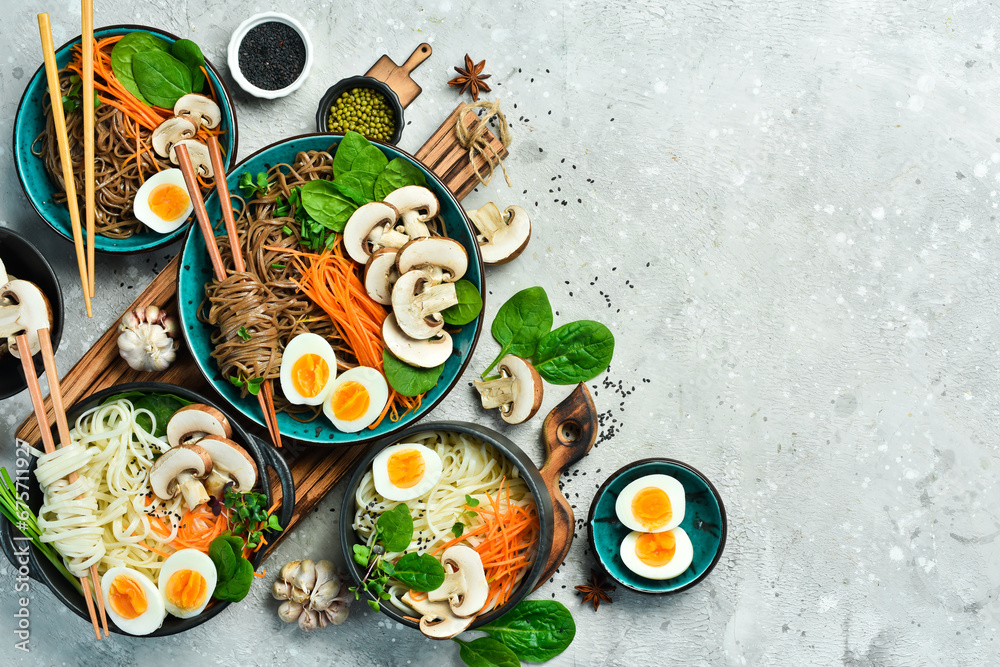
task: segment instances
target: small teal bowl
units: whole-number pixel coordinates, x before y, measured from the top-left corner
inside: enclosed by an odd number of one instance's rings
[[[13,145],[16,170],[22,188],[28,200],[41,218],[55,231],[66,240],[73,241],[69,212],[65,204],[57,204],[52,200],[56,187],[45,170],[42,160],[31,153],[31,146],[45,130],[45,120],[42,110],[42,101],[47,91],[47,82],[43,63],[29,81],[17,108],[14,124]],[[167,235],[149,231],[124,239],[113,239],[100,235],[95,236],[94,246],[96,251],[111,254],[126,254],[148,252],[169,244],[182,237],[187,227],[194,219],[193,214],[187,224]],[[206,60],[209,81],[222,111],[222,127],[225,131],[220,137],[226,168],[233,164],[237,151],[237,125],[233,110],[234,106],[226,86],[217,70]],[[139,31],[145,31],[172,43],[180,38],[160,29],[136,25],[116,25],[94,30],[97,39]],[[57,65],[61,69],[69,63],[71,47],[81,42],[78,36],[56,50]]]
[[[588,523],[590,547],[602,568],[614,579],[625,587],[641,593],[654,594],[673,594],[687,590],[702,581],[715,567],[722,555],[727,537],[728,523],[723,501],[714,485],[701,472],[686,464],[672,459],[652,458],[631,463],[615,472],[598,490],[591,507]],[[615,507],[618,496],[625,486],[643,476],[661,474],[675,477],[685,488],[686,511],[681,526],[691,539],[694,553],[692,564],[686,571],[677,577],[665,580],[653,580],[637,575],[624,565],[620,556],[621,542],[632,531],[619,521]]]
[[[211,356],[213,327],[198,320],[197,311],[205,296],[204,286],[213,279],[213,271],[200,228],[193,224],[184,243],[178,271],[178,297],[181,328],[188,348],[205,378],[243,416],[261,426],[265,426],[257,398],[251,395],[240,397],[240,390],[223,377]],[[429,413],[454,387],[469,362],[482,328],[482,315],[452,336],[456,349],[446,363],[437,385],[425,395],[419,408],[393,423],[388,417],[375,429],[366,429],[358,433],[343,433],[334,428],[322,414],[312,422],[299,422],[283,412],[277,415],[280,434],[314,445],[342,446],[388,438]],[[483,263],[471,225],[461,205],[433,172],[412,156],[392,145],[372,141],[390,160],[400,157],[409,161],[420,169],[441,205],[440,215],[449,237],[462,243],[469,256],[469,268],[465,276],[484,295]],[[293,162],[297,153],[312,150],[325,151],[342,139],[342,134],[306,134],[277,142],[244,159],[229,172],[228,183],[231,194],[239,194],[238,181],[242,172],[258,173],[278,164]],[[224,236],[219,199],[215,191],[205,202],[209,218],[216,222],[216,236]]]

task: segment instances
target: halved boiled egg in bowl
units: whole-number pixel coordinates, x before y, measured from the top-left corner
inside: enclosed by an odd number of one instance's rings
[[[185,223],[193,211],[193,204],[180,169],[167,169],[157,173],[146,180],[136,193],[133,203],[133,210],[135,217],[153,231],[162,234],[173,232]]]
[[[373,482],[377,493],[392,501],[405,501],[421,497],[431,491],[439,482],[442,476],[443,466],[440,456],[433,449],[414,443],[401,443],[386,448],[375,457],[372,462]]]

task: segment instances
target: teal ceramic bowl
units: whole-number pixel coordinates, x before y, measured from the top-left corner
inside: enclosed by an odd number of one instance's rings
[[[656,458],[637,461],[618,470],[599,488],[592,504],[588,522],[591,549],[603,569],[620,584],[637,592],[653,594],[671,594],[685,591],[703,580],[713,569],[722,555],[726,541],[728,524],[723,501],[714,485],[701,472],[686,464],[676,460]],[[692,564],[684,573],[672,579],[654,580],[639,576],[625,566],[620,556],[621,542],[631,531],[618,520],[615,507],[619,493],[632,481],[651,474],[668,475],[678,480],[685,489],[686,511],[680,526],[691,539],[694,552]]]
[[[241,398],[239,389],[222,377],[215,362],[211,357],[213,327],[197,320],[197,311],[204,298],[204,287],[213,277],[212,267],[199,226],[193,224],[184,243],[177,281],[181,328],[189,349],[203,375],[228,402],[248,419],[265,427],[257,398],[251,395]],[[394,422],[387,418],[376,428],[356,433],[344,433],[338,430],[322,415],[312,422],[299,422],[283,412],[277,416],[281,435],[315,445],[334,446],[350,445],[389,437],[429,413],[452,389],[468,364],[482,328],[482,315],[452,335],[456,349],[446,363],[437,385],[425,395],[419,409]],[[423,172],[430,188],[438,198],[447,235],[463,244],[469,256],[469,268],[465,277],[484,295],[483,264],[471,225],[461,205],[437,177],[414,157],[394,146],[373,141],[390,160],[400,157],[411,162]],[[229,172],[228,183],[231,193],[239,193],[238,182],[242,172],[259,173],[277,164],[293,162],[298,151],[326,150],[341,140],[343,135],[325,134],[307,134],[277,142],[244,159]],[[210,220],[222,221],[218,196],[214,192],[205,203]],[[215,235],[225,235],[220,222]]]
[[[41,159],[31,153],[32,145],[45,129],[45,121],[42,111],[42,102],[48,88],[43,64],[30,79],[19,103],[14,122],[13,145],[16,169],[21,186],[28,200],[41,218],[63,238],[73,241],[70,217],[66,205],[54,203],[53,197],[56,187],[48,175]],[[194,218],[193,214],[187,224],[167,235],[148,231],[125,239],[112,239],[97,234],[94,246],[96,251],[111,254],[125,254],[151,251],[180,239]],[[209,81],[223,114],[222,125],[224,132],[220,138],[226,169],[234,162],[237,151],[237,128],[233,104],[226,86],[217,70],[206,60]],[[171,43],[180,38],[172,34],[155,28],[135,25],[116,25],[95,30],[96,39],[144,30]],[[56,53],[57,63],[61,69],[69,63],[71,47],[80,43],[80,35],[58,48]]]

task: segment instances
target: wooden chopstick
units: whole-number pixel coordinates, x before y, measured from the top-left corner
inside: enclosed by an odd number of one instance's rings
[[[216,175],[215,180],[216,188],[219,198],[226,231],[229,238],[233,256],[235,270],[241,273],[245,271],[245,265],[233,214],[225,169],[223,163],[219,142],[217,137],[213,135],[208,140],[209,153],[213,169]]]
[[[81,0],[82,20],[82,97],[83,119],[85,205],[86,241],[89,294],[92,299],[95,295],[95,191],[94,168],[95,134],[94,81],[94,57],[93,0]]]
[[[51,106],[65,187],[70,218],[86,309],[87,317],[93,317],[90,292],[88,268],[84,252],[79,209],[69,148],[58,69],[51,32],[49,13],[42,13],[37,16],[38,21]]]
[[[177,144],[174,148],[194,210],[200,228],[210,257],[216,279],[221,282],[226,278],[226,274],[212,224],[209,219],[201,193],[199,184],[186,147],[182,144]]]
[[[21,358],[21,362],[44,448],[46,453],[54,452],[55,448],[33,361],[30,352],[30,346],[26,333],[21,333],[15,338]],[[49,368],[55,368],[48,328],[46,328],[39,330],[39,340],[51,393],[53,385],[53,377],[57,378],[54,383],[58,388],[58,375],[49,375]],[[100,641],[101,635],[90,589],[90,577],[80,577],[80,582],[96,638]],[[90,570],[95,586],[95,591],[99,595],[99,580],[95,564]],[[103,602],[99,596],[105,632],[107,636],[106,616],[104,614]],[[75,482],[78,476],[75,472],[69,475],[69,483]],[[64,425],[66,420],[64,412],[62,419]],[[61,405],[61,393],[59,399]]]

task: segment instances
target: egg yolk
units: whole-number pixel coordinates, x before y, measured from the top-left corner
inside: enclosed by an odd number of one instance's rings
[[[363,384],[353,381],[348,381],[340,385],[335,391],[331,400],[331,410],[336,417],[343,421],[353,421],[362,417],[366,412],[371,402],[367,388]]]
[[[165,183],[154,188],[148,197],[148,204],[151,211],[160,218],[167,221],[175,220],[185,212],[190,201],[189,197],[185,189],[175,184]]]
[[[317,396],[328,383],[330,375],[330,369],[328,364],[321,356],[314,354],[304,354],[294,362],[292,369],[292,383],[297,392],[304,397],[309,398]]]
[[[658,487],[644,487],[634,497],[631,504],[632,513],[636,519],[649,530],[656,530],[668,524],[672,517],[672,507],[667,493]]]
[[[641,562],[651,567],[661,567],[672,561],[675,551],[676,541],[672,531],[657,533],[644,533],[637,538],[635,545],[636,555]]]
[[[134,619],[144,613],[148,607],[145,592],[140,583],[127,576],[119,576],[114,579],[109,588],[109,602],[112,609],[119,617],[126,619]]]
[[[170,602],[178,608],[186,611],[198,608],[204,600],[207,592],[207,583],[203,575],[193,570],[180,570],[171,575],[166,587],[165,596]]]
[[[390,456],[387,465],[390,482],[397,487],[404,489],[412,488],[424,477],[425,469],[424,458],[418,450],[410,449],[396,452]]]

